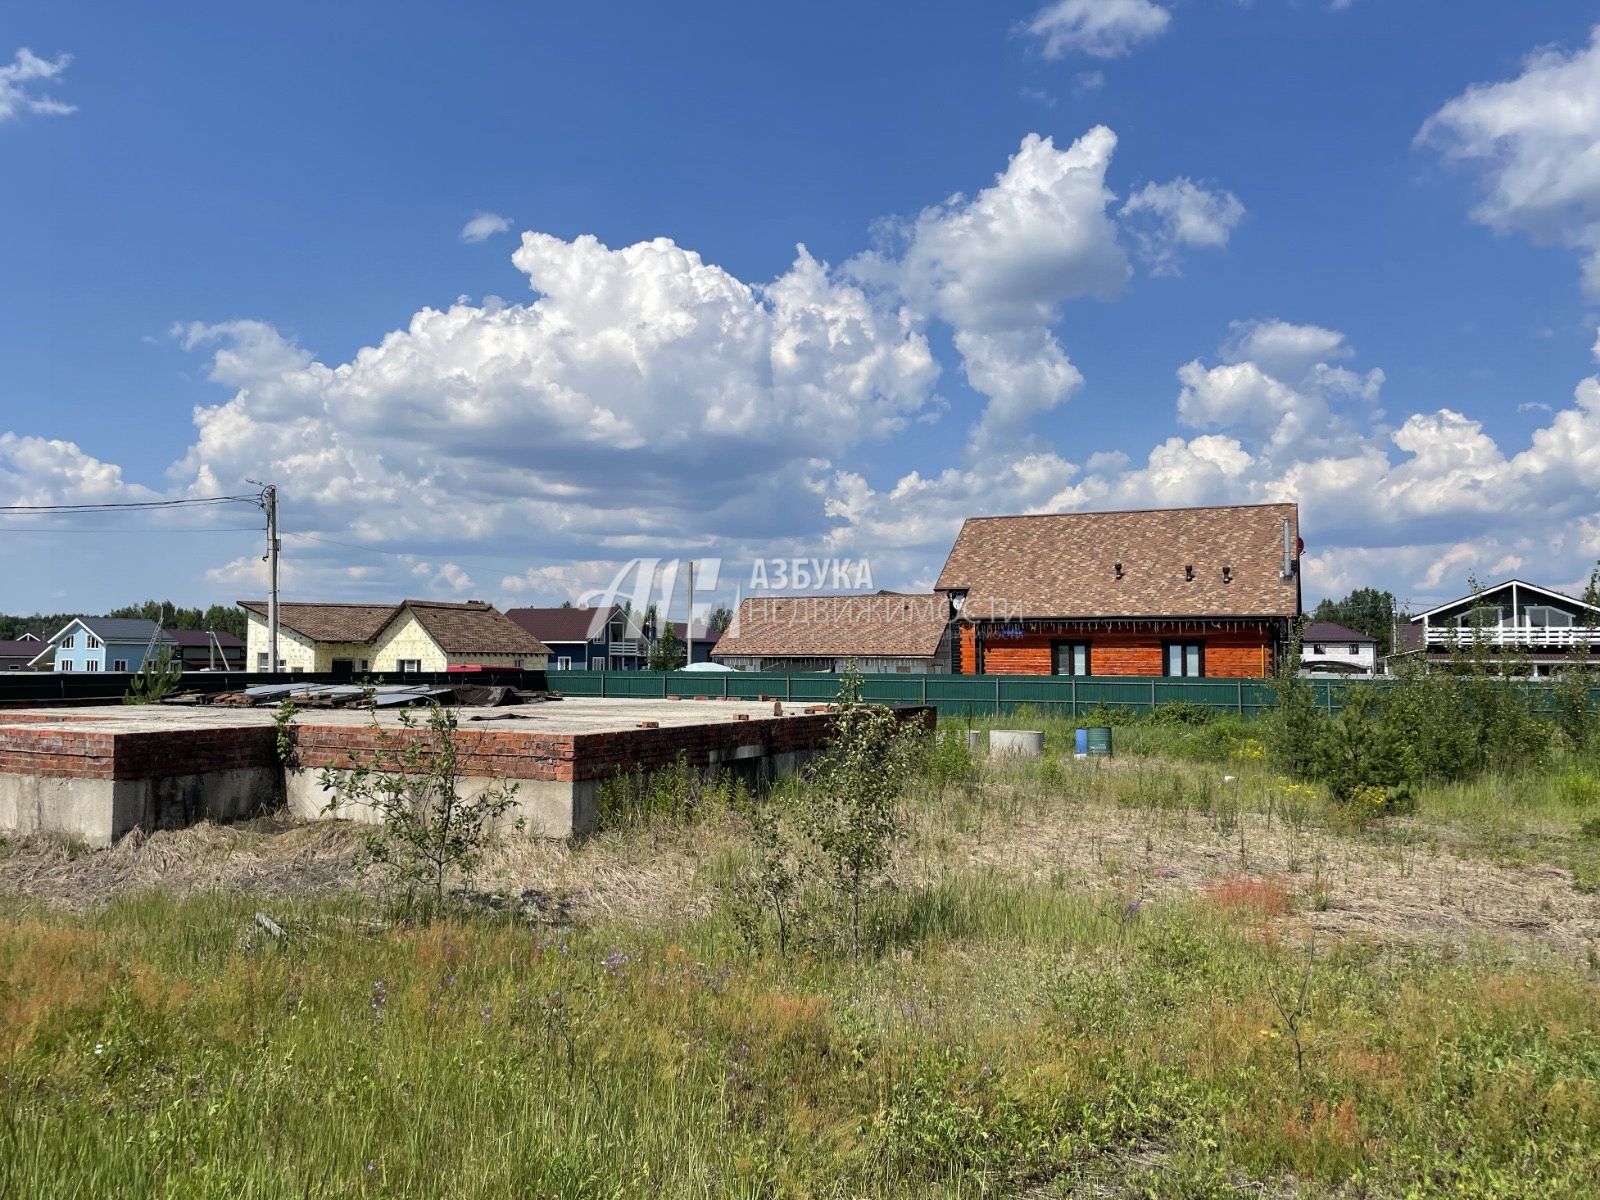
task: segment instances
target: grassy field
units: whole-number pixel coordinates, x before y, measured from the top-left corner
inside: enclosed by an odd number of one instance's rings
[[[1250,726],[1120,728],[1115,762],[1074,765],[1065,729],[1051,726],[1045,761],[938,765],[919,776],[907,799],[909,830],[872,912],[870,952],[860,957],[749,946],[728,896],[754,855],[745,818],[719,804],[633,824],[571,846],[507,841],[485,863],[476,914],[396,927],[348,864],[357,834],[336,824],[199,827],[89,855],[58,843],[18,842],[0,856],[0,1195],[21,1197],[1070,1196],[1593,1196],[1600,1173],[1600,904],[1593,867],[1600,801],[1591,764],[1561,761],[1534,775],[1424,789],[1413,813],[1362,824],[1270,770]]]

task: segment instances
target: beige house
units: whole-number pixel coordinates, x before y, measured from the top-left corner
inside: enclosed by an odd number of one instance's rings
[[[548,648],[491,606],[479,601],[459,603],[407,600],[395,605],[284,603],[279,608],[279,662],[283,671],[323,673],[403,672],[440,672],[452,667],[475,665],[540,670],[547,668]],[[262,601],[239,601],[247,616],[247,670],[268,670],[267,605]]]

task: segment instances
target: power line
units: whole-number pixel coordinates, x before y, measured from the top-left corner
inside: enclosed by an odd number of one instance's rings
[[[151,534],[245,532],[260,532],[259,526],[239,527],[182,527],[172,528],[126,527],[82,528],[19,527],[0,524],[0,533],[95,534]]]
[[[254,495],[228,495],[223,496],[182,498],[154,501],[126,502],[101,502],[78,504],[32,505],[0,505],[0,512],[25,512],[32,513],[55,512],[96,512],[126,510],[150,510],[229,503],[247,503],[259,506],[262,502],[261,497]]]

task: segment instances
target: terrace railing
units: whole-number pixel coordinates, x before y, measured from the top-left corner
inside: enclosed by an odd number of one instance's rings
[[[1600,630],[1578,627],[1491,626],[1479,629],[1444,626],[1435,626],[1425,629],[1425,644],[1431,647],[1466,648],[1477,645],[1501,648],[1568,650],[1580,645],[1600,649]]]

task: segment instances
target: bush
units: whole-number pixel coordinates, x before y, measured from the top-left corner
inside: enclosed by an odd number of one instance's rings
[[[1403,767],[1395,733],[1385,721],[1373,689],[1357,686],[1347,693],[1339,715],[1324,722],[1315,744],[1313,766],[1315,775],[1326,783],[1330,798],[1343,806],[1360,802],[1384,811],[1404,804],[1408,798]]]
[[[615,776],[602,782],[598,802],[598,826],[604,830],[642,826],[658,821],[684,823],[701,820],[710,814],[732,808],[742,810],[748,806],[749,794],[744,782],[731,774],[712,775],[692,767],[681,751],[673,764],[652,772],[635,771]]]
[[[1211,707],[1190,701],[1176,701],[1158,705],[1145,717],[1145,721],[1155,726],[1201,726],[1209,724],[1218,716],[1217,711]]]
[[[406,915],[432,915],[444,910],[449,882],[471,879],[495,825],[514,806],[517,784],[495,780],[473,797],[462,797],[458,720],[454,711],[431,701],[427,725],[419,730],[410,711],[400,713],[401,730],[386,730],[376,724],[380,741],[370,760],[350,751],[344,772],[321,771],[320,785],[332,793],[326,811],[335,816],[345,805],[368,805],[378,817],[378,825],[367,835],[359,866],[386,870]]]
[[[1315,772],[1318,743],[1325,717],[1317,708],[1311,686],[1304,680],[1287,674],[1275,681],[1276,705],[1269,715],[1263,719],[1266,746],[1275,763],[1285,772],[1297,778],[1311,777]]]

